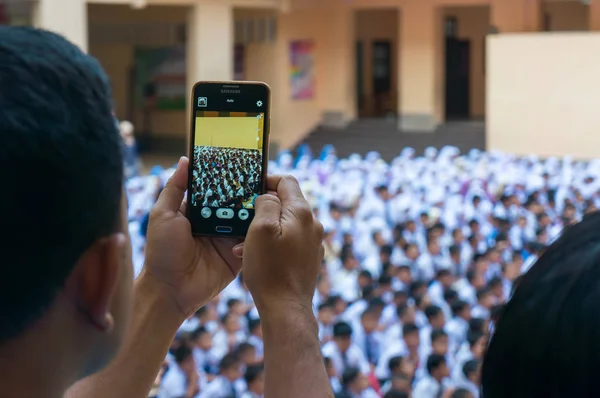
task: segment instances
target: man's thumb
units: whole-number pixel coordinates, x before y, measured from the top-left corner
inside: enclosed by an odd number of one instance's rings
[[[174,173],[168,180],[157,201],[155,207],[163,211],[170,211],[177,212],[181,205],[187,188],[189,161],[187,157],[181,157]]]

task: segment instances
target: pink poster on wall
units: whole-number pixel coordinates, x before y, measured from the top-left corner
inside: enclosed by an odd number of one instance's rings
[[[313,99],[315,95],[314,57],[314,43],[311,41],[295,41],[290,43],[290,81],[291,85],[292,99],[297,100],[306,100]]]

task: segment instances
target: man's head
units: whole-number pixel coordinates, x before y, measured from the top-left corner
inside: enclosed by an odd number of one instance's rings
[[[190,349],[185,345],[180,345],[173,353],[174,359],[180,369],[187,373],[193,371],[195,368],[195,363],[194,358]]]
[[[333,309],[331,304],[327,302],[324,303],[319,305],[318,308],[318,312],[317,317],[320,323],[324,325],[329,325],[333,322],[334,318],[334,314]]]
[[[432,329],[442,329],[445,324],[445,318],[444,313],[440,307],[433,305],[429,305],[425,310],[425,314]]]
[[[473,359],[466,362],[463,366],[462,370],[464,375],[466,379],[470,381],[476,385],[479,385],[480,379],[480,369],[481,365],[480,361],[476,359]]]
[[[420,343],[419,328],[413,323],[403,324],[403,338],[407,347],[413,350],[418,348]]]
[[[333,332],[334,340],[338,348],[342,352],[346,352],[351,345],[352,327],[347,323],[342,321],[335,324],[333,328]]]
[[[435,354],[431,354],[427,360],[426,367],[429,374],[436,380],[441,381],[443,378],[448,377],[449,373],[449,369],[448,369],[445,357],[442,355]]]
[[[249,391],[251,391],[256,394],[260,396],[264,395],[264,386],[265,382],[264,377],[264,369],[263,365],[252,365],[247,367],[244,377]]]
[[[365,375],[357,368],[350,367],[345,369],[342,376],[342,384],[344,388],[353,393],[358,394],[365,390],[369,386],[369,382],[367,376]]]
[[[241,364],[240,360],[235,354],[231,354],[231,353],[224,356],[221,360],[219,364],[219,374],[232,382],[242,377]]]
[[[248,323],[248,328],[251,334],[262,339],[263,335],[262,334],[262,328],[261,324],[260,319],[251,319]]]
[[[41,335],[57,344],[70,344],[73,361],[79,372],[77,377],[83,377],[103,367],[118,350],[129,315],[132,274],[130,246],[127,237],[126,205],[123,193],[123,175],[122,142],[112,111],[108,81],[98,62],[58,35],[30,28],[0,27],[0,177],[6,190],[0,199],[0,205],[5,211],[2,222],[4,233],[1,241],[3,273],[0,283],[0,303],[3,319],[0,329],[0,349],[17,337],[23,345]],[[72,346],[77,341],[86,342],[77,347]]]
[[[242,343],[236,348],[235,352],[241,363],[246,366],[256,364],[257,360],[256,355],[256,348],[251,344],[247,342]]]
[[[375,308],[371,307],[366,309],[361,316],[361,323],[365,332],[370,333],[374,332],[377,328],[379,320],[379,313]]]
[[[212,335],[205,327],[200,327],[193,332],[192,331],[191,339],[196,346],[202,350],[206,351],[210,350],[213,346],[213,342]]]
[[[585,216],[582,222],[566,229],[561,237],[548,247],[537,261],[523,277],[501,313],[485,355],[482,371],[483,396],[491,398],[511,396],[515,398],[562,397],[587,397],[600,396],[600,381],[594,369],[600,361],[598,338],[600,334],[600,269],[600,213]]]
[[[433,329],[431,333],[431,340],[432,352],[436,354],[442,355],[446,355],[448,352],[448,344],[449,346],[448,335],[441,329]]]

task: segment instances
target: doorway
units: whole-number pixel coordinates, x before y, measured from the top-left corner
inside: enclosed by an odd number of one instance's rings
[[[374,109],[373,116],[378,117],[386,116],[393,111],[392,106],[392,78],[391,74],[392,68],[392,46],[391,41],[374,41],[372,47],[372,65],[373,69],[372,78],[372,84],[375,104]]]
[[[470,119],[470,78],[471,44],[470,40],[458,38],[456,18],[451,17],[446,19],[445,24],[445,32],[446,36],[445,45],[445,120]]]
[[[386,9],[357,10],[356,14],[355,49],[355,57],[357,112],[358,116],[363,118],[384,117],[396,114],[397,104],[398,78],[397,74],[398,68],[397,52],[399,15],[398,10]]]

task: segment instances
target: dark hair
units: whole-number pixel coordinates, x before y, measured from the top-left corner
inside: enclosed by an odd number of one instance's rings
[[[17,336],[42,316],[64,284],[79,258],[94,242],[123,228],[120,220],[123,183],[123,166],[122,143],[112,111],[111,96],[107,77],[97,61],[59,35],[34,28],[0,26],[0,178],[5,189],[0,201],[1,208],[6,210],[2,220],[2,249],[3,273],[0,284],[0,306],[3,320],[0,329],[0,343]]]
[[[428,320],[438,315],[443,312],[442,311],[441,308],[435,305],[429,305],[425,310],[424,312]]]
[[[464,388],[458,388],[452,393],[451,398],[468,398],[473,397],[472,393],[468,390]]]
[[[392,371],[401,365],[404,359],[402,356],[395,356],[391,358],[390,358],[388,362],[388,368],[391,372]]]
[[[482,299],[487,295],[491,293],[490,288],[488,287],[483,287],[479,289],[478,289],[476,293],[477,300],[481,300]]]
[[[433,343],[437,340],[443,337],[448,337],[447,333],[443,330],[441,329],[433,329],[431,332],[431,337],[430,335],[431,343]]]
[[[192,352],[191,349],[184,344],[183,344],[174,350],[173,354],[174,360],[175,358],[176,363],[180,364],[186,360],[191,356],[192,356]]]
[[[470,307],[470,306],[467,302],[462,300],[459,300],[452,303],[451,308],[452,312],[454,316],[458,316],[465,308]]]
[[[227,302],[226,304],[229,311],[235,304],[242,303],[240,299],[236,298],[230,298]]]
[[[463,366],[462,371],[465,377],[468,379],[470,375],[476,372],[478,368],[479,364],[479,360],[471,359],[473,360],[468,360]]]
[[[350,337],[352,334],[352,327],[346,322],[341,321],[334,324],[333,329],[333,333],[334,337]]]
[[[261,322],[259,318],[251,319],[250,319],[248,323],[248,329],[251,333],[259,327],[261,326]]]
[[[209,333],[207,329],[205,327],[201,326],[196,329],[190,334],[190,338],[192,341],[196,341],[198,338],[207,333]]]
[[[229,353],[224,356],[219,363],[219,368],[220,372],[222,372],[240,364],[239,358],[236,354],[232,353]]]
[[[473,347],[481,338],[485,336],[485,334],[479,331],[473,330],[469,330],[467,333],[467,341],[470,347]]]
[[[427,372],[431,375],[437,369],[442,365],[446,363],[446,358],[442,355],[434,354],[430,354],[427,360],[426,366]]]
[[[600,333],[600,241],[600,212],[585,217],[582,222],[566,230],[563,235],[548,248],[524,276],[513,296],[506,304],[485,354],[482,371],[483,396],[487,398],[505,397],[509,396],[513,398],[593,397],[600,396],[600,380],[595,371],[600,359],[598,340]]]
[[[254,350],[256,350],[256,347],[253,345],[247,342],[241,342],[235,350],[235,354],[236,354],[238,358],[242,356],[241,355],[247,351]]]
[[[487,330],[484,330],[484,325],[485,327],[486,320],[482,318],[471,318],[469,321],[469,329],[470,331],[479,332],[485,334]]]
[[[403,336],[405,336],[412,333],[417,333],[419,332],[419,328],[414,324],[410,323],[406,323],[408,324],[404,324],[402,328],[403,334]]]
[[[349,367],[344,370],[344,371],[342,375],[342,384],[343,386],[347,386],[353,382],[358,378],[360,374],[360,370],[357,368],[353,367]]]
[[[252,383],[260,377],[260,375],[264,373],[264,367],[261,363],[256,365],[251,365],[246,368],[246,373],[245,371],[244,379],[249,386]]]

